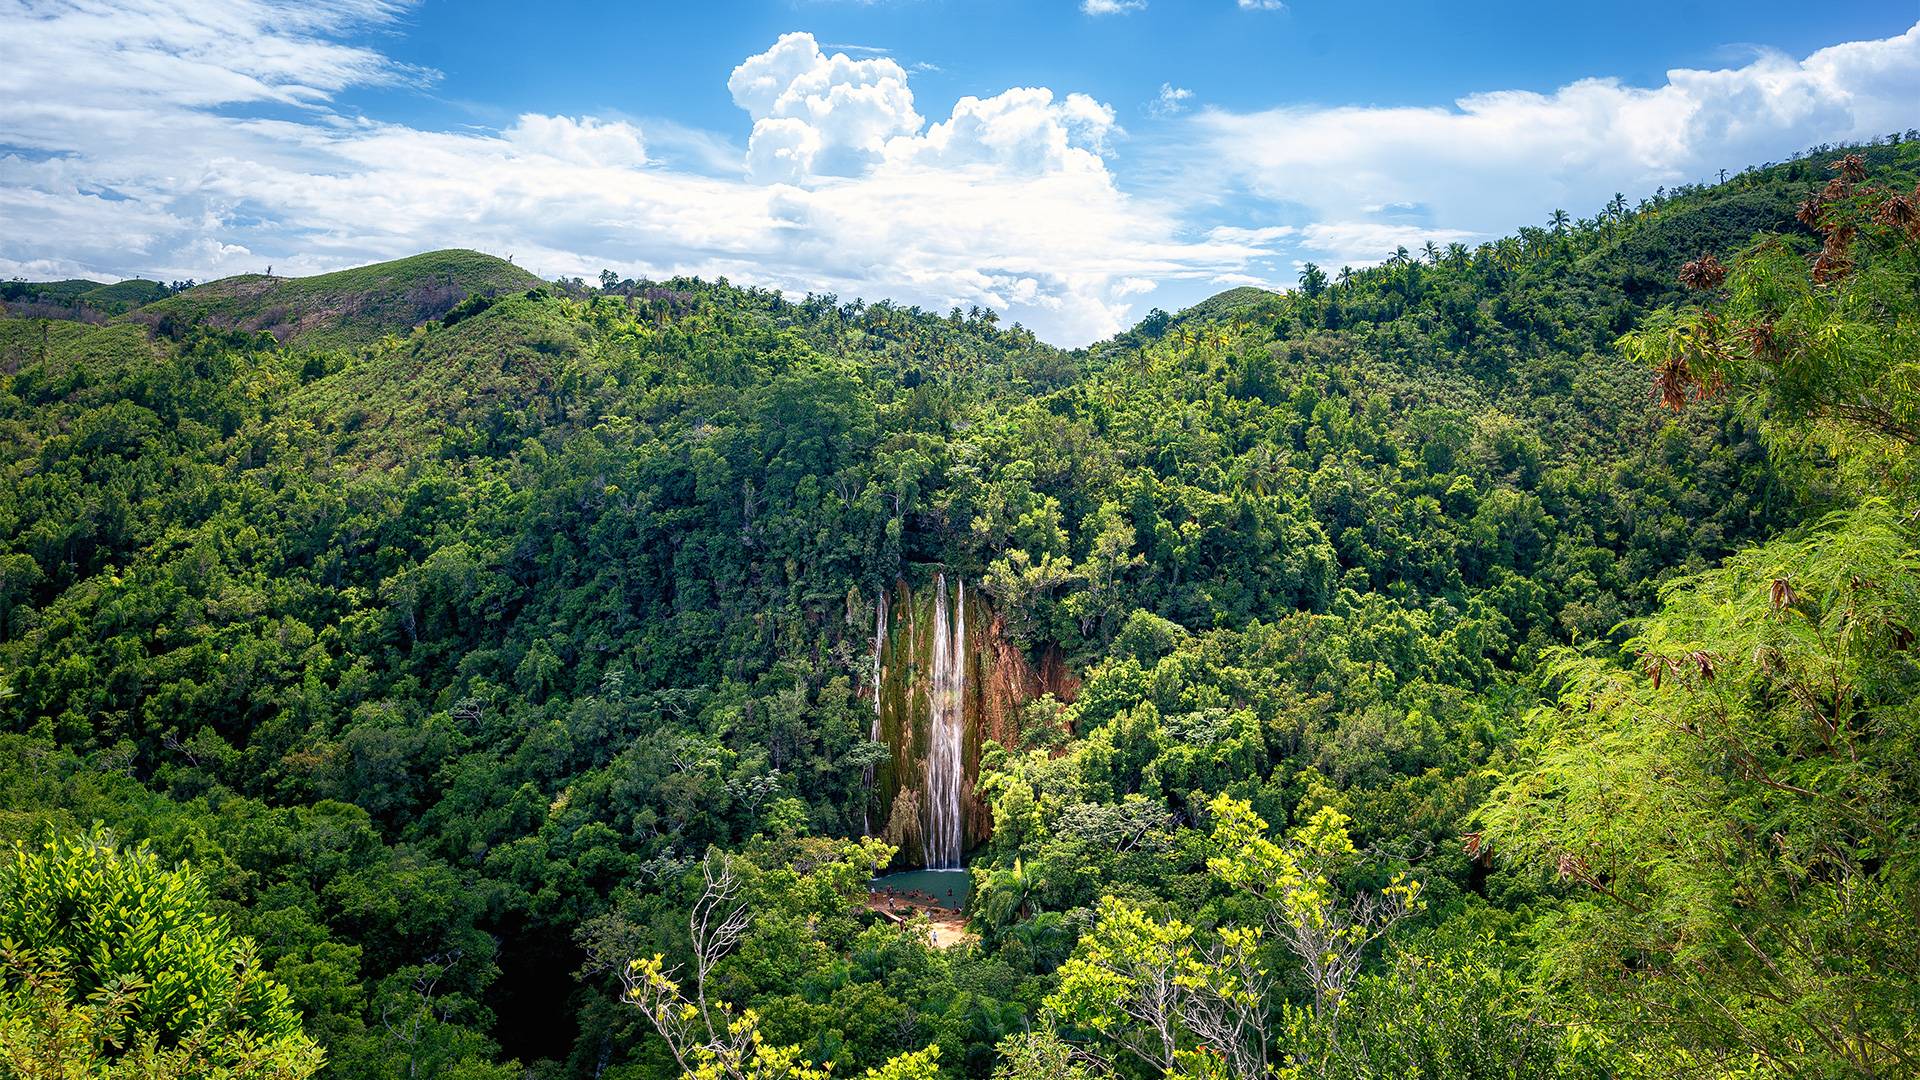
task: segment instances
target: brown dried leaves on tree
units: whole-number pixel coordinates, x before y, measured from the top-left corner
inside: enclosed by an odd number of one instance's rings
[[[1706,291],[1719,287],[1725,280],[1728,274],[1728,269],[1718,258],[1711,254],[1706,254],[1683,265],[1678,276],[1679,282],[1685,287],[1694,291]]]
[[[1846,212],[1850,203],[1879,199],[1871,221],[1920,241],[1920,184],[1910,193],[1885,193],[1876,187],[1862,187],[1867,177],[1865,158],[1859,154],[1849,154],[1829,163],[1834,176],[1797,205],[1795,219],[1821,235],[1822,245],[1809,270],[1815,285],[1829,285],[1847,278],[1855,270],[1854,247],[1862,215]],[[1734,328],[1722,327],[1709,311],[1688,332],[1671,335],[1666,352],[1654,366],[1654,395],[1668,410],[1683,411],[1691,401],[1714,397],[1725,388],[1719,362],[1727,359],[1725,346],[1734,341],[1745,345],[1752,358],[1766,364],[1779,364],[1788,353],[1771,320]],[[1705,293],[1720,288],[1729,277],[1729,268],[1710,253],[1683,264],[1677,279],[1687,290]]]
[[[1879,208],[1874,220],[1879,224],[1904,231],[1911,238],[1920,239],[1920,185],[1916,185],[1914,192],[1910,194],[1893,194]]]

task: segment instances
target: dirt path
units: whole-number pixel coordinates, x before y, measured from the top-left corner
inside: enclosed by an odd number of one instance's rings
[[[931,924],[932,928],[931,939],[935,947],[944,949],[961,943],[977,941],[977,936],[967,930],[964,918],[956,913],[944,913],[942,917],[932,918]]]

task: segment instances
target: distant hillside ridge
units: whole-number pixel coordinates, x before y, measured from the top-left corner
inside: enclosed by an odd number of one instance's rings
[[[98,321],[168,296],[171,289],[161,282],[136,278],[109,283],[78,278],[46,282],[33,282],[21,280],[0,282],[0,310],[13,317],[29,318],[40,317]]]
[[[1382,262],[1361,268],[1324,265],[1314,296],[1301,296],[1291,282],[1275,283],[1285,290],[1245,286],[1230,288],[1173,313],[1155,311],[1134,327],[1091,349],[1096,355],[1114,346],[1133,346],[1184,326],[1286,321],[1314,301],[1340,309],[1339,322],[1382,325],[1421,309],[1443,321],[1462,322],[1462,294],[1433,287],[1451,277],[1470,283],[1479,295],[1507,279],[1551,268],[1565,287],[1605,289],[1624,310],[1650,310],[1683,298],[1676,274],[1683,263],[1709,252],[1727,257],[1764,236],[1782,236],[1804,247],[1817,244],[1816,233],[1795,218],[1808,187],[1831,176],[1830,159],[1843,152],[1857,154],[1878,182],[1909,186],[1920,171],[1920,153],[1912,140],[1854,145],[1814,147],[1785,161],[1756,165],[1709,182],[1664,187],[1632,204],[1619,194],[1588,217],[1554,217],[1484,242],[1382,252]],[[1310,322],[1327,327],[1325,315]],[[1475,335],[1463,331],[1462,344]]]
[[[128,317],[161,327],[196,323],[270,333],[284,343],[310,349],[361,346],[440,318],[468,297],[510,294],[545,288],[543,280],[503,259],[471,250],[447,249],[310,277],[286,278],[260,274],[232,276],[192,288],[144,306]]]

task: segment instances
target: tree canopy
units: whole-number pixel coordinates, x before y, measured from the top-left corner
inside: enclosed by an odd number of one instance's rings
[[[536,282],[471,252],[441,252],[335,275],[112,293],[18,283],[0,320],[0,839],[21,845],[0,878],[5,1052],[82,1062],[77,1075],[222,1075],[561,1080],[889,1078],[1891,1076],[1916,1064],[1915,604],[1919,140],[1892,137],[1548,219],[1490,243],[1398,250],[1368,269],[1302,267],[1295,291],[1236,289],[1080,350],[1058,350],[983,310],[939,312],[691,279]],[[992,613],[975,631],[1035,680],[978,758],[991,835],[971,853],[967,935],[938,949],[926,921],[869,911],[867,878],[893,855],[871,819],[876,597],[944,574]]]

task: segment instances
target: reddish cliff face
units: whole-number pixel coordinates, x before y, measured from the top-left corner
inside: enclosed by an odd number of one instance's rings
[[[975,790],[982,747],[990,740],[1009,746],[1017,743],[1023,706],[1046,692],[1070,701],[1080,685],[1057,648],[1044,650],[1037,665],[1005,637],[1004,623],[981,592],[954,579],[938,578],[916,589],[899,581],[875,618],[874,735],[891,753],[874,772],[868,815],[871,829],[898,847],[897,865],[942,865],[956,829],[962,850],[970,849],[991,834],[990,811]],[[952,759],[941,756],[943,723],[958,719],[960,778],[954,787],[943,782]]]

